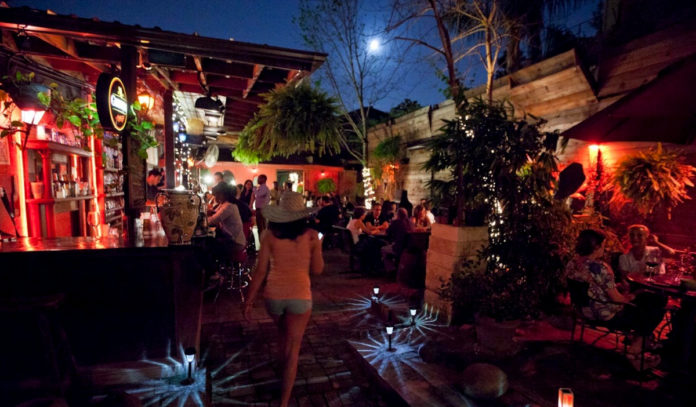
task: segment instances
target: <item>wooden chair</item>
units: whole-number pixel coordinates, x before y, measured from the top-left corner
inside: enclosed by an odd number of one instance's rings
[[[579,340],[583,341],[585,327],[595,330],[602,334],[590,344],[593,346],[603,338],[611,334],[616,334],[615,346],[618,348],[619,336],[627,336],[630,334],[638,335],[636,330],[628,328],[615,326],[611,320],[606,321],[591,319],[584,316],[582,310],[590,305],[591,300],[599,302],[617,304],[610,301],[602,301],[591,298],[588,292],[589,286],[588,282],[572,279],[568,279],[567,284],[574,313],[571,335],[571,341],[574,341],[575,330],[577,325],[580,324],[580,333]],[[640,370],[642,373],[644,369],[646,336],[642,335],[640,355]],[[624,342],[623,353],[627,354],[627,345],[625,340]],[[624,306],[634,306],[631,304],[621,304]]]

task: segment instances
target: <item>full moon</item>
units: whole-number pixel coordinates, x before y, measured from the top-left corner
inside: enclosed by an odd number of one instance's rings
[[[375,52],[379,50],[380,48],[380,43],[378,39],[372,39],[369,43],[368,48],[370,52]]]

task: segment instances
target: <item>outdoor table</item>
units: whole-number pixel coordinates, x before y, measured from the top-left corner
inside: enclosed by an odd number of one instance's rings
[[[696,331],[696,291],[683,289],[680,285],[680,281],[669,275],[657,275],[651,280],[647,274],[643,273],[632,273],[627,276],[628,281],[639,287],[664,294],[681,300],[681,307],[672,318],[672,332],[668,344],[668,348],[671,352],[671,356],[676,367],[682,369],[687,369],[692,354]]]

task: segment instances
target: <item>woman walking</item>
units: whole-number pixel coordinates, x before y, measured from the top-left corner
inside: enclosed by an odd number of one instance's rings
[[[306,208],[301,194],[287,190],[281,197],[280,204],[263,207],[263,215],[268,221],[268,229],[261,235],[261,249],[259,253],[258,264],[249,289],[248,299],[244,306],[244,314],[247,321],[263,280],[267,280],[264,294],[266,309],[280,330],[280,353],[282,361],[281,407],[288,406],[296,375],[300,348],[305,329],[311,315],[312,305],[312,296],[310,286],[310,273],[317,275],[323,271],[324,263],[322,256],[321,242],[316,231],[308,227],[307,217],[315,210]]]

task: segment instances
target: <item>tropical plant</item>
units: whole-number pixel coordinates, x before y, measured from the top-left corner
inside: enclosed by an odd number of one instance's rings
[[[336,190],[336,185],[332,178],[326,178],[319,180],[317,183],[317,189],[320,194],[325,194],[333,192],[337,191]]]
[[[646,151],[642,151],[625,158],[618,163],[613,175],[614,193],[611,201],[613,206],[620,208],[628,204],[632,205],[642,216],[649,216],[657,207],[662,207],[670,213],[671,209],[690,198],[686,187],[694,187],[693,179],[696,174],[696,168],[683,163],[684,157],[680,151],[674,150],[665,150],[659,142],[657,147]]]
[[[392,164],[398,162],[404,154],[404,151],[402,147],[402,138],[397,134],[396,136],[390,137],[383,140],[377,145],[373,151],[373,157],[376,161],[384,163],[390,163]]]
[[[328,153],[336,153],[340,151],[340,133],[341,123],[335,101],[325,93],[304,81],[298,84],[292,83],[263,95],[266,101],[252,119],[241,132],[239,142],[235,150],[236,157],[267,159],[274,156],[285,156],[305,152],[315,152],[321,155]]]
[[[49,86],[51,90],[51,97],[48,106],[53,115],[57,127],[62,128],[66,122],[76,130],[75,135],[78,137],[87,137],[94,136],[101,139],[103,136],[103,129],[100,123],[96,107],[96,103],[87,101],[79,97],[70,100],[66,100],[56,83],[51,83]],[[93,94],[92,100],[96,100]]]
[[[158,143],[154,135],[154,123],[144,119],[141,110],[140,102],[136,101],[131,105],[128,117],[128,121],[126,130],[129,137],[133,139],[137,142],[138,148],[137,152],[139,157],[147,160],[147,149],[158,146]]]
[[[553,198],[554,174],[557,170],[555,152],[558,136],[554,133],[543,133],[538,129],[542,123],[515,119],[510,107],[502,103],[487,104],[480,97],[462,108],[465,115],[460,119],[447,122],[442,131],[429,142],[433,154],[425,166],[432,171],[454,170],[460,161],[462,173],[452,172],[453,182],[463,186],[465,206],[483,208],[488,216],[488,246],[480,252],[479,263],[484,265],[482,270],[472,278],[475,267],[466,267],[452,279],[452,292],[468,292],[473,290],[460,284],[477,284],[474,290],[481,293],[480,301],[474,303],[482,314],[498,319],[507,319],[535,314],[560,288],[560,277],[568,252],[564,249],[571,217],[563,203]]]

